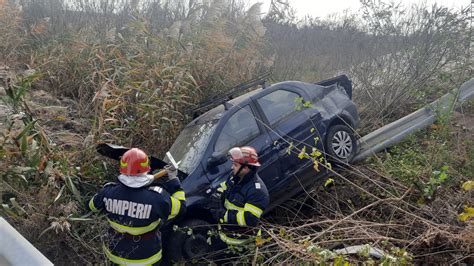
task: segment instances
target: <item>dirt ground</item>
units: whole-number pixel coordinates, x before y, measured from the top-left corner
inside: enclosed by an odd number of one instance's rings
[[[75,104],[73,100],[66,98],[58,98],[43,90],[33,89],[26,94],[26,104],[29,108],[36,119],[38,119],[38,125],[42,127],[48,137],[55,145],[64,149],[64,150],[75,149],[89,145],[88,140],[88,136],[91,130],[91,124],[89,120],[79,116],[79,112],[75,108]],[[452,133],[455,138],[459,140],[458,145],[465,145],[468,143],[474,143],[474,100],[470,100],[469,102],[465,103],[453,113],[449,123],[452,127]],[[7,120],[12,118],[11,111],[3,101],[0,104],[0,132],[6,132]],[[22,125],[19,115],[14,120],[13,128],[12,132],[20,132]],[[0,97],[5,97],[6,93],[4,87],[0,87]]]
[[[88,119],[79,117],[73,100],[66,98],[56,98],[46,91],[40,90],[31,90],[26,96],[26,103],[35,118],[38,119],[38,125],[44,129],[47,135],[56,145],[67,149],[71,147],[82,147],[90,129],[90,124]],[[0,130],[4,131],[7,124],[7,118],[12,112],[4,102],[0,102]],[[13,130],[19,130],[22,125],[19,121],[14,122]],[[0,97],[6,96],[5,89],[0,86]],[[17,115],[13,120],[19,120],[22,117]]]
[[[454,112],[452,118],[450,122],[453,127],[458,134],[464,139],[469,139],[474,140],[474,109],[473,107],[467,108],[458,108],[458,110]],[[472,99],[470,105],[474,106],[474,102]]]

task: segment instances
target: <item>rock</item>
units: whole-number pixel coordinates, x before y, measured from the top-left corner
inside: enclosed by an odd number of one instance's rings
[[[0,65],[0,86],[3,83],[5,85],[10,77],[9,67],[4,65]]]
[[[9,107],[5,105],[1,105],[0,103],[0,122],[4,122],[3,121],[7,116],[9,112],[10,114],[10,110],[11,111]]]
[[[32,92],[31,90],[31,95],[29,96],[29,100],[35,102],[35,104],[50,105],[61,105],[61,101],[59,100],[55,97],[47,92],[43,90],[33,90]]]
[[[39,106],[31,104],[30,107],[34,114],[40,116],[45,119],[59,121],[65,120],[64,116],[68,114],[68,112],[67,107],[50,105],[52,106]]]
[[[23,72],[23,73],[25,77],[31,76],[35,74],[36,74],[36,70],[34,69],[28,69]]]

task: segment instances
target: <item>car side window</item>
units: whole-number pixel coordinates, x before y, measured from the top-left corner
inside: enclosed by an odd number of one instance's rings
[[[214,147],[214,151],[219,152],[225,152],[232,147],[239,146],[244,144],[255,137],[260,133],[258,126],[251,109],[249,105],[239,110],[230,117],[227,122],[224,126],[216,142]]]
[[[283,120],[293,113],[297,111],[295,99],[301,96],[299,94],[285,90],[277,90],[257,100],[262,109],[270,124],[273,125]]]

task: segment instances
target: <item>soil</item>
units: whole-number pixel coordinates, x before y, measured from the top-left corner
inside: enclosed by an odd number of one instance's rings
[[[66,149],[80,149],[84,144],[91,129],[89,120],[79,116],[74,101],[67,98],[58,98],[43,90],[35,89],[28,92],[26,98],[26,104],[30,109],[33,115],[38,119],[38,123],[44,130],[46,134],[56,145]],[[452,134],[460,140],[459,145],[463,145],[474,142],[474,100],[471,100],[453,113],[452,118],[449,123],[452,127]],[[12,131],[20,131],[23,125],[19,117],[10,116],[12,112],[5,103],[0,102],[0,132],[5,132],[7,124],[7,118],[14,120]],[[0,86],[0,97],[6,97],[5,88]]]

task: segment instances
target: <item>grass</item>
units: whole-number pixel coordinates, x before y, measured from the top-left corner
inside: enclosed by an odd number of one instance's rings
[[[448,124],[449,120],[444,119],[442,124],[434,124],[428,129],[415,134],[407,138],[400,144],[390,148],[388,152],[379,157],[372,158],[371,160],[380,171],[402,182],[408,186],[413,185],[423,194],[423,200],[431,200],[437,190],[443,186],[453,185],[457,185],[464,179],[474,170],[471,165],[473,149],[472,144],[472,139],[457,138],[456,133],[452,128],[452,125]]]
[[[76,16],[63,10],[49,10],[52,22],[42,19],[35,20],[34,6],[25,6],[23,12],[12,6],[0,7],[0,63],[10,64],[14,75],[4,83],[7,94],[1,98],[9,110],[0,137],[1,213],[41,251],[58,264],[74,261],[82,264],[103,263],[104,259],[100,246],[107,227],[106,222],[98,217],[84,217],[83,202],[104,183],[116,177],[116,164],[95,154],[94,143],[101,141],[144,148],[151,154],[162,155],[169,147],[183,126],[191,119],[187,111],[201,101],[270,68],[278,68],[281,77],[293,71],[309,78],[322,75],[329,67],[307,56],[313,51],[302,52],[307,61],[285,62],[285,55],[294,50],[292,38],[286,51],[278,36],[296,36],[287,33],[307,34],[295,25],[265,21],[272,35],[262,35],[263,24],[257,19],[258,12],[228,6],[221,9],[203,4],[189,8],[189,17],[179,18],[183,24],[176,35],[168,34],[174,22],[165,20],[180,12],[163,9],[160,15],[136,12],[125,20],[119,15],[86,13],[91,20],[76,21]],[[410,138],[363,164],[333,173],[331,185],[317,187],[282,205],[264,223],[262,245],[244,254],[242,261],[248,262],[301,264],[392,263],[431,262],[426,257],[452,262],[453,258],[443,253],[455,249],[452,253],[466,258],[472,249],[471,224],[457,220],[463,205],[473,206],[471,192],[461,190],[460,185],[474,173],[474,144],[472,138],[456,138],[463,130],[453,130],[448,116],[441,116],[441,123]],[[448,51],[445,58],[459,68],[452,71],[424,66],[423,59],[409,49],[404,50],[412,62],[419,62],[419,76],[413,75],[407,80],[399,61],[379,62],[381,58],[371,58],[365,65],[370,68],[351,71],[356,87],[354,93],[361,106],[376,106],[369,99],[381,97],[393,87],[400,93],[403,106],[416,106],[417,100],[446,92],[446,88],[459,85],[469,74],[461,52],[462,45],[448,46],[442,41],[425,47]],[[62,114],[48,124],[32,107],[32,99],[24,97],[37,90],[44,90],[66,104]],[[339,256],[331,253],[331,249],[338,244],[365,244],[382,248],[391,255],[377,262],[363,254],[356,256]],[[379,122],[380,114],[396,120],[397,108],[381,111],[374,108],[362,114],[371,131]],[[454,19],[447,29],[439,29],[437,37],[463,36],[464,24],[455,24],[458,18],[446,14],[434,19]],[[70,126],[66,130],[63,123],[78,118],[88,121],[80,131]],[[74,133],[82,143],[61,143],[61,136]],[[121,25],[118,29],[106,28],[98,30],[97,17],[106,25]],[[375,74],[376,63],[382,63],[384,77]],[[23,74],[23,68],[35,68],[37,74],[31,76]],[[318,25],[314,25],[314,34],[307,40],[319,40]],[[472,101],[463,107],[466,114],[471,113],[474,105]],[[153,24],[150,14],[155,18],[165,18],[159,26]],[[323,47],[337,54],[340,47]],[[107,32],[109,36],[97,36],[97,32]],[[344,34],[352,33],[355,29],[345,29]],[[64,19],[76,22],[69,26]],[[212,13],[212,24],[206,21]],[[388,101],[382,109],[394,104]],[[299,105],[307,104],[300,98]],[[395,94],[393,102],[400,101]],[[432,58],[440,58],[435,52]],[[401,66],[390,72],[393,66]]]
[[[330,255],[331,245],[341,242],[347,244],[366,244],[383,248],[392,255],[381,260],[401,264],[424,260],[416,254],[429,254],[434,252],[432,248],[406,234],[403,230],[408,230],[415,235],[434,241],[430,235],[424,235],[426,231],[439,232],[445,226],[458,223],[456,206],[467,202],[467,192],[453,199],[449,193],[459,193],[460,183],[472,169],[472,160],[463,156],[472,156],[473,151],[470,145],[465,145],[463,150],[456,150],[457,146],[450,130],[446,130],[439,125],[428,130],[418,133],[392,149],[378,160],[374,159],[360,169],[349,169],[345,175],[334,173],[335,185],[320,190],[316,189],[293,201],[294,205],[285,204],[283,217],[295,217],[292,223],[271,221],[263,226],[266,242],[260,247],[244,254],[243,261],[253,261],[254,257],[259,261],[270,263],[326,263],[361,262],[372,263],[373,259],[362,256],[356,258]],[[114,176],[114,164],[104,163],[102,158],[97,158],[93,149],[73,149],[68,151],[46,144],[51,142],[45,137],[46,143],[39,134],[41,125],[22,124],[22,134],[4,138],[18,150],[17,156],[9,158],[21,165],[28,165],[31,146],[24,144],[29,135],[45,144],[43,154],[48,154],[46,165],[42,171],[41,160],[31,169],[17,176],[17,182],[21,182],[21,175],[29,178],[36,176],[36,188],[25,182],[22,186],[10,184],[12,180],[2,179],[7,188],[11,188],[15,199],[4,203],[8,206],[3,210],[19,229],[29,231],[28,235],[35,236],[32,240],[47,256],[55,256],[56,250],[64,250],[64,246],[46,244],[58,238],[64,239],[69,255],[83,257],[83,263],[103,260],[99,247],[106,224],[96,219],[92,221],[79,219],[81,202],[95,191],[97,185],[106,181],[107,177]],[[470,242],[457,234],[441,236],[453,242],[452,248],[459,249]],[[436,214],[445,209],[439,207],[440,201],[448,202],[445,216]],[[419,203],[426,206],[429,211],[420,211]],[[124,135],[114,134],[114,138],[121,139]],[[413,224],[413,228],[406,228],[405,224]],[[406,244],[411,241],[415,241],[413,247]],[[126,110],[119,106],[112,110]],[[151,110],[142,109],[143,115]],[[22,191],[15,190],[14,187],[22,187]],[[58,262],[66,258],[59,257]],[[457,225],[458,231],[463,228]],[[460,165],[463,160],[466,164]]]
[[[462,247],[472,247],[473,243],[471,238],[472,222],[464,219],[470,215],[468,208],[474,204],[471,192],[462,189],[463,184],[473,178],[472,157],[474,148],[468,131],[453,123],[453,120],[443,117],[438,123],[407,138],[402,142],[356,166],[350,166],[340,174],[335,172],[331,178],[333,185],[317,187],[273,211],[265,228],[271,239],[269,245],[259,249],[260,253],[264,254],[267,263],[273,261],[299,263],[311,261],[326,264],[328,259],[322,259],[324,254],[328,254],[335,244],[356,245],[365,244],[381,248],[390,255],[376,263],[389,264],[447,263],[457,260],[452,253],[469,262],[470,252]],[[328,260],[334,263],[342,259],[354,263],[374,264],[374,260],[360,255],[356,258],[352,257],[332,258]],[[449,255],[438,251],[449,250]]]

